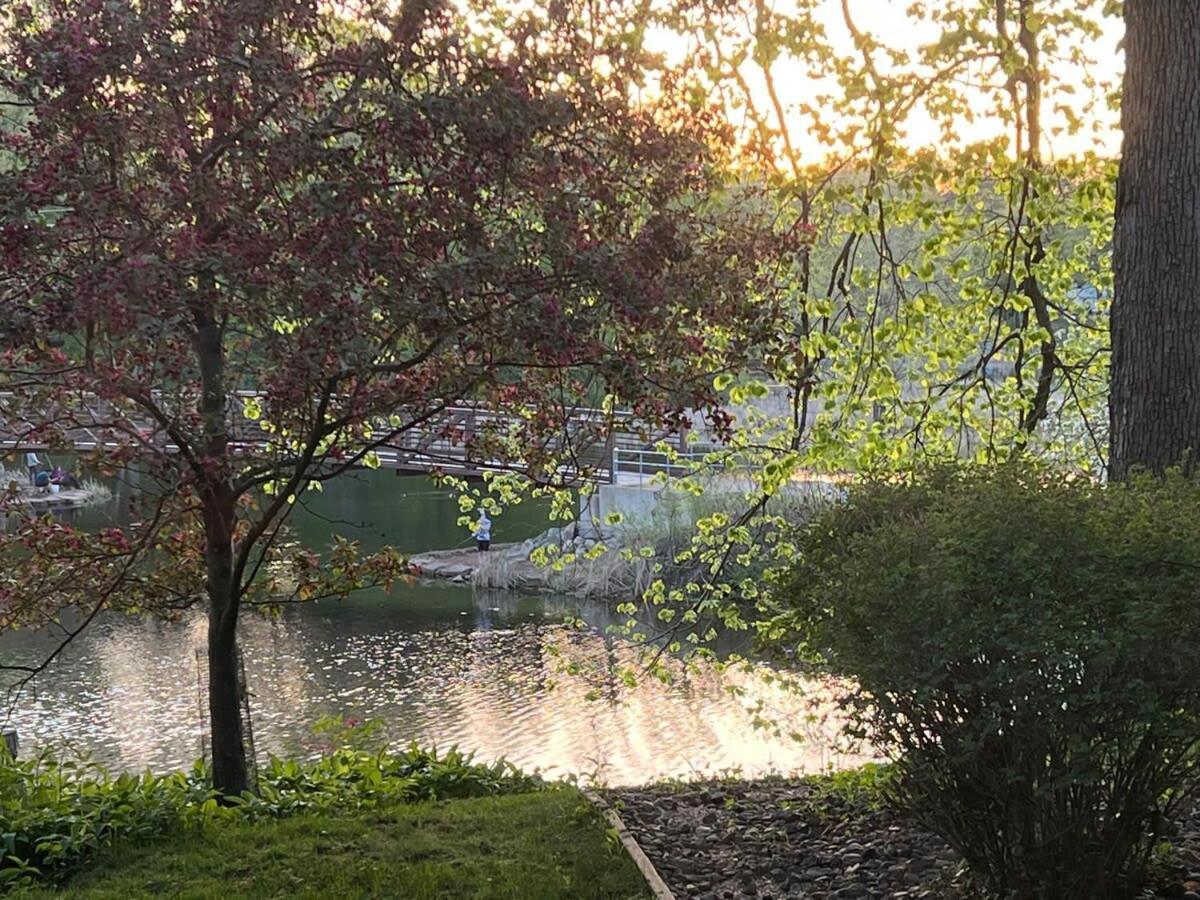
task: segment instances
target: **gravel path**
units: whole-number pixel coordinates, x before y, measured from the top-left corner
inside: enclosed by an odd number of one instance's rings
[[[679,900],[740,900],[746,898],[804,898],[811,900],[866,900],[870,898],[935,898],[939,900],[967,900],[974,895],[965,888],[956,854],[939,838],[903,822],[895,814],[822,790],[805,781],[773,780],[609,790],[606,796]],[[1158,896],[1200,900],[1200,806],[1179,823],[1172,838],[1176,848]]]

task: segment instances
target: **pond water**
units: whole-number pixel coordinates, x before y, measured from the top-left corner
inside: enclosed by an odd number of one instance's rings
[[[596,776],[618,785],[739,770],[745,775],[813,770],[845,762],[831,753],[828,739],[808,722],[808,704],[746,672],[680,672],[670,685],[644,678],[633,688],[621,684],[619,670],[637,662],[630,647],[604,630],[617,620],[604,604],[421,583],[288,609],[276,620],[247,614],[241,626],[257,755],[319,753],[311,726],[324,715],[379,719],[389,742],[458,746],[488,760],[502,756],[552,775]],[[59,747],[87,754],[114,769],[166,769],[189,766],[201,753],[204,722],[203,675],[197,653],[204,645],[205,621],[199,613],[174,623],[112,616],[92,624],[10,709],[7,726],[19,730],[23,748]],[[465,544],[454,498],[424,480],[374,471],[337,482],[316,500],[297,528],[304,542],[320,546],[333,532],[357,537],[370,546],[390,542],[410,553]],[[0,636],[0,660],[10,664],[34,659],[52,645],[52,634],[17,633]],[[521,539],[545,527],[544,510],[512,510],[495,523],[497,541]],[[785,732],[807,733],[804,742],[754,726],[750,709],[759,708]],[[567,617],[581,617],[590,627],[580,630],[563,624]],[[84,520],[114,512],[87,511]]]

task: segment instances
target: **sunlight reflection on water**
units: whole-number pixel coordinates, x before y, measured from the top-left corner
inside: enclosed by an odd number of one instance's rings
[[[629,647],[596,631],[575,632],[554,621],[566,611],[552,601],[434,588],[385,602],[326,604],[290,610],[277,621],[248,615],[243,621],[242,640],[252,698],[253,727],[260,756],[313,754],[312,724],[324,714],[379,718],[391,742],[460,746],[487,760],[503,756],[522,766],[552,775],[598,775],[613,785],[739,770],[744,775],[809,771],[856,761],[837,756],[806,720],[810,708],[802,699],[746,673],[707,671],[680,674],[671,685],[644,678],[635,688],[621,686],[617,668],[634,660]],[[196,650],[204,645],[205,620],[199,615],[177,623],[110,618],[86,633],[20,699],[10,719],[25,747],[64,746],[87,753],[112,768],[162,770],[189,766],[200,753],[202,700]],[[36,653],[46,637],[8,634],[0,643],[5,660]],[[754,727],[747,709],[760,702],[783,732],[809,733],[804,742]],[[575,661],[585,674],[568,675],[563,662]]]

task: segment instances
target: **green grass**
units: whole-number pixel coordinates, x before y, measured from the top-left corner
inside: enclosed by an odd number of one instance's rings
[[[650,896],[634,865],[607,832],[604,821],[575,790],[561,789],[536,793],[401,805],[343,816],[300,816],[279,820],[213,822],[197,832],[184,832],[143,843],[118,842],[58,889],[40,888],[16,893],[17,897],[132,898],[151,896],[230,900],[234,898],[460,898],[642,898]]]

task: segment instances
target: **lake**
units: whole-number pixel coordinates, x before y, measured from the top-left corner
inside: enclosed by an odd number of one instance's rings
[[[814,770],[846,762],[831,752],[828,738],[808,722],[809,704],[745,671],[680,671],[670,684],[643,678],[632,688],[621,683],[619,670],[638,662],[631,646],[606,631],[618,619],[604,603],[473,590],[469,587],[420,583],[288,608],[276,619],[245,613],[241,633],[251,699],[251,718],[257,755],[311,755],[321,750],[312,727],[324,715],[381,720],[388,741],[470,749],[483,759],[504,758],[554,776],[596,777],[615,785],[738,771],[744,776]],[[189,766],[201,754],[204,714],[202,655],[206,622],[199,612],[176,622],[109,616],[94,623],[12,704],[7,727],[20,731],[23,754],[44,746],[86,754],[114,769],[171,769]],[[456,499],[427,480],[377,471],[342,479],[308,500],[296,529],[303,542],[318,547],[334,533],[357,538],[369,547],[392,543],[408,553],[468,544],[470,536],[457,525]],[[524,539],[546,526],[544,509],[512,509],[494,523],[496,541]],[[0,637],[0,659],[9,664],[33,660],[54,644],[49,634],[11,633]],[[118,489],[110,508],[81,511],[83,525],[117,517],[128,496]],[[785,732],[809,733],[803,742],[753,725],[750,709],[759,707]],[[577,616],[589,625],[581,630],[563,623]]]

